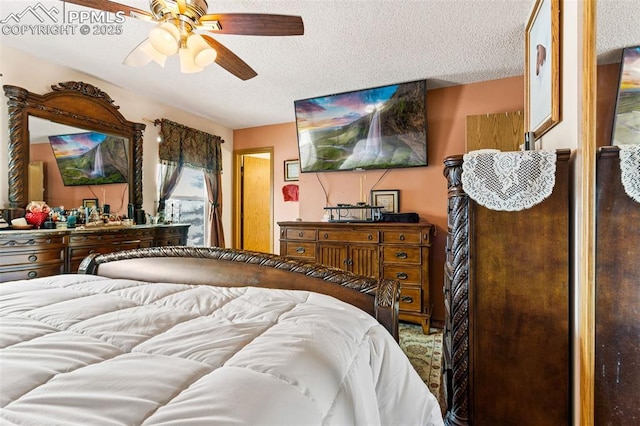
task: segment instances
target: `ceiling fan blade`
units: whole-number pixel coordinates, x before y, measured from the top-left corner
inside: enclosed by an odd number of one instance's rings
[[[149,12],[136,8],[107,0],[60,0],[65,2],[87,7],[98,10],[114,13],[121,11],[127,16],[137,18],[153,20],[153,16]]]
[[[304,35],[304,27],[302,18],[298,16],[266,14],[232,13],[225,13],[223,14],[211,14],[203,15],[198,22],[204,26],[211,25],[217,22],[221,28],[211,30],[218,34],[250,35],[267,36],[281,36]]]
[[[216,40],[206,35],[201,35],[204,39],[212,48],[216,50],[217,54],[215,62],[223,68],[242,80],[247,80],[257,76],[256,72],[240,58]]]

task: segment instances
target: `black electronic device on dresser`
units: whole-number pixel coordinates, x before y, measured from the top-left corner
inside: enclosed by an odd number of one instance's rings
[[[495,426],[499,425],[538,426],[571,424],[571,302],[572,294],[569,264],[570,213],[569,204],[569,150],[557,150],[555,187],[549,197],[533,207],[518,211],[500,211],[490,210],[473,201],[464,191],[462,185],[463,156],[446,157],[444,173],[448,182],[448,228],[444,277],[445,321],[443,378],[447,405],[445,424]]]

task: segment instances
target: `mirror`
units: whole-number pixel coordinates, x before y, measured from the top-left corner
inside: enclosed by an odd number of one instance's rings
[[[146,125],[127,121],[118,110],[119,108],[108,95],[96,87],[87,83],[70,81],[51,86],[53,91],[43,95],[34,94],[20,87],[7,85],[3,86],[5,94],[8,99],[9,149],[8,167],[9,171],[9,201],[11,209],[23,209],[29,203],[29,164],[31,160],[31,148],[30,135],[41,138],[47,136],[64,134],[80,132],[97,132],[119,140],[126,146],[126,176],[123,183],[119,185],[121,193],[126,189],[129,197],[121,195],[125,201],[133,205],[135,209],[142,209],[142,133]],[[106,197],[104,188],[117,185],[103,185],[97,193],[95,191],[85,198],[99,198],[101,205]],[[54,200],[56,194],[46,194],[43,198]],[[74,207],[75,201],[68,208]],[[84,187],[91,189],[91,185]]]
[[[98,200],[98,206],[109,205],[111,213],[123,216],[128,214],[127,207],[129,198],[128,181],[130,166],[131,152],[129,139],[115,135],[101,133],[86,129],[64,125],[34,116],[28,116],[29,132],[29,144],[28,200],[42,200],[51,206],[63,206],[67,210],[83,206],[83,200]]]

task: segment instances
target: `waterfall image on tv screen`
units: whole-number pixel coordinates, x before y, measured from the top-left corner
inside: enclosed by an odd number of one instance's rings
[[[95,132],[86,132],[73,134],[50,136],[48,137],[60,172],[65,186],[110,184],[128,182],[128,140],[122,137]]]
[[[314,172],[398,168],[427,166],[426,80],[422,80],[294,101],[301,172]]]

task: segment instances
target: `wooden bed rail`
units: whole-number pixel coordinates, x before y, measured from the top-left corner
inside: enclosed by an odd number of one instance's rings
[[[273,254],[215,247],[164,246],[129,250],[106,254],[91,254],[83,260],[79,268],[79,273],[150,282],[163,282],[232,287],[250,286],[267,288],[311,291],[332,296],[357,307],[373,316],[398,340],[398,316],[400,289],[398,280],[378,279],[361,276],[345,271],[311,262],[296,260]]]

